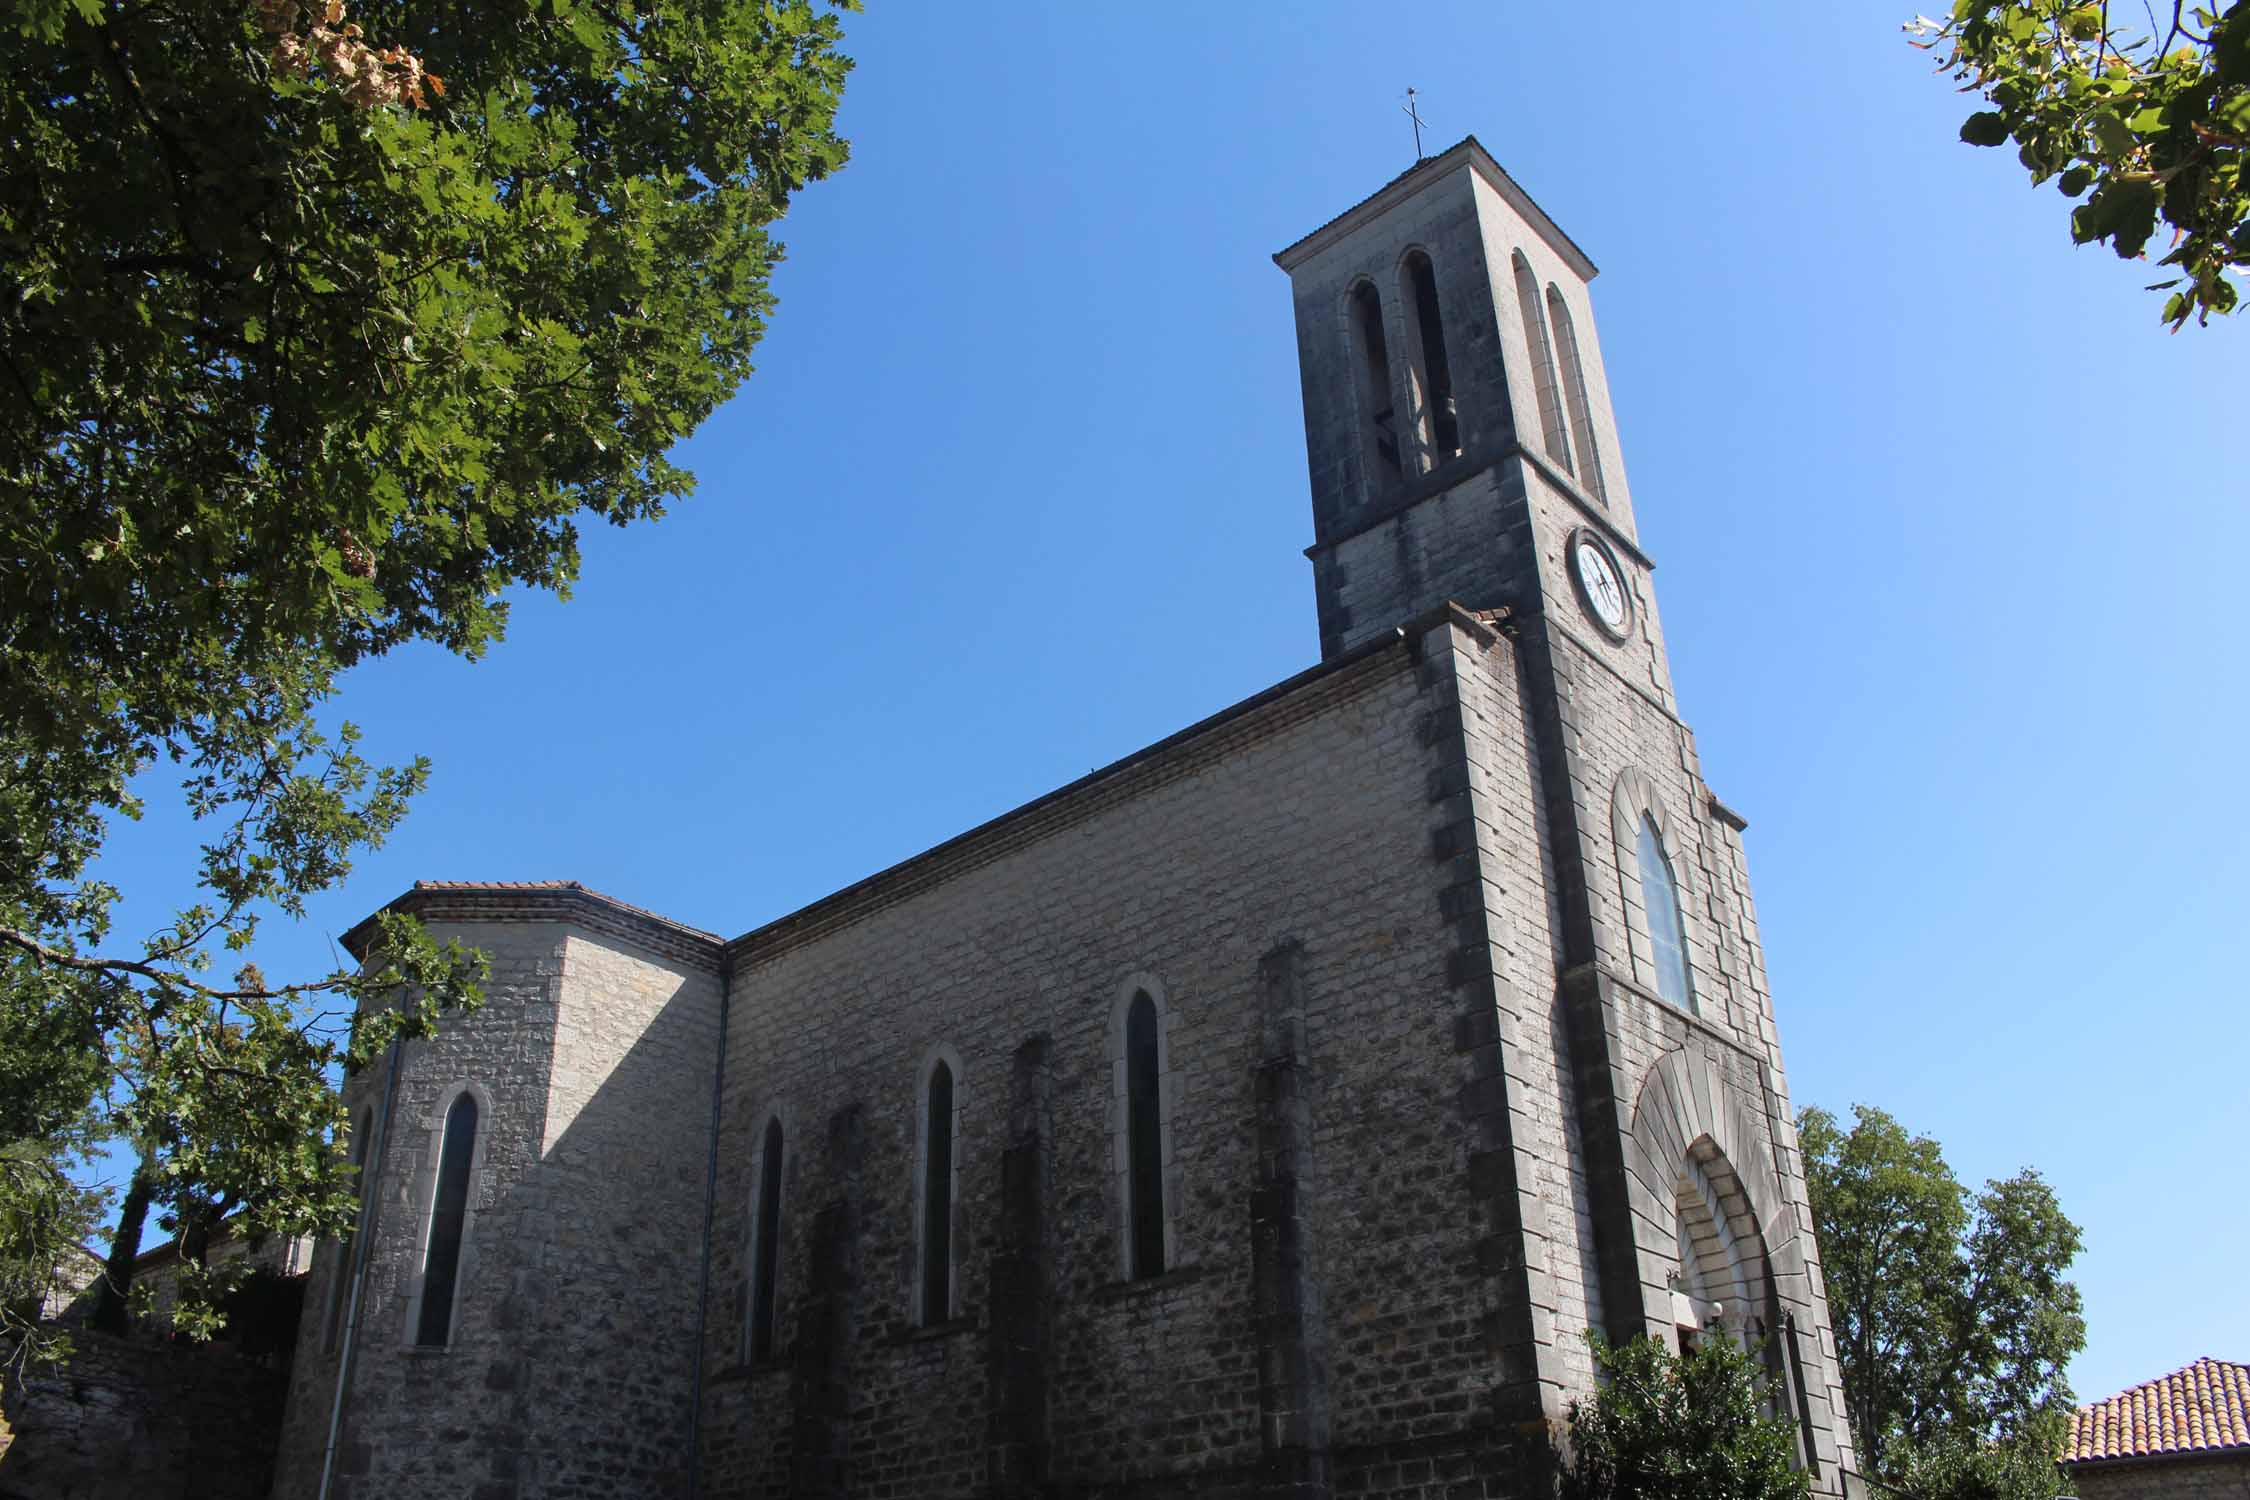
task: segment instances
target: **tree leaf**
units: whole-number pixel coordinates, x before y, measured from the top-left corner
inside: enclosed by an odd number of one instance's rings
[[[2005,117],[1994,111],[1983,111],[1970,115],[1961,127],[1960,138],[1968,144],[1987,147],[1999,146],[2009,139],[2010,131]]]

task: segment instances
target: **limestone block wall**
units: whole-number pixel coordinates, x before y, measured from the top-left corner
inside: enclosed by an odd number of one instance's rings
[[[509,1497],[680,1493],[685,1487],[698,1267],[719,1002],[715,943],[593,915],[563,896],[449,898],[439,893],[416,903],[432,928],[483,949],[493,968],[485,1007],[448,1021],[434,1039],[405,1046],[370,1192],[365,1269],[335,1450],[333,1496]],[[343,1347],[348,1290],[341,1246],[315,1255],[276,1495],[299,1500],[317,1493]],[[440,1148],[449,1107],[464,1088],[479,1100],[480,1119],[450,1343],[436,1348],[415,1345],[418,1299]],[[389,1069],[376,1066],[346,1084],[355,1119],[380,1114]]]
[[[1518,645],[1499,630],[1455,627],[1446,642],[1460,707],[1466,819],[1461,841],[1474,852],[1492,974],[1492,1007],[1510,1115],[1508,1143],[1515,1155],[1515,1187],[1524,1206],[1520,1219],[1531,1323],[1526,1332],[1540,1350],[1541,1409],[1552,1420],[1595,1387],[1592,1351],[1585,1330],[1600,1325],[1602,1304],[1570,1043],[1556,996],[1562,949],[1538,746],[1529,721],[1525,679]]]
[[[1685,1183],[1734,1213],[1738,1238],[1755,1241],[1775,1298],[1738,1298],[1734,1316],[1773,1342],[1784,1404],[1793,1406],[1823,1494],[1841,1491],[1840,1469],[1855,1466],[1770,993],[1766,988],[1740,836],[1743,824],[1703,784],[1691,737],[1664,692],[1653,617],[1638,614],[1627,642],[1607,642],[1562,594],[1524,623],[1520,639],[1538,710],[1549,811],[1572,826],[1558,833],[1555,887],[1575,940],[1565,942],[1559,1005],[1575,1060],[1605,1325],[1612,1339],[1644,1330],[1667,1336],[1683,1314],[1674,1294],[1693,1281],[1680,1256],[1676,1202]],[[1643,814],[1655,818],[1678,886],[1694,1009],[1681,1011],[1658,999],[1633,837]],[[1686,1160],[1715,1151],[1725,1160],[1708,1182]]]
[[[1513,558],[1521,536],[1510,532],[1512,473],[1497,466],[1482,469],[1366,530],[1352,533],[1315,557],[1325,650],[1354,647],[1447,600],[1482,609],[1508,603],[1517,592],[1510,579],[1531,567],[1529,557]]]
[[[1515,439],[1516,425],[1494,302],[1495,288],[1466,157],[1452,171],[1424,179],[1407,198],[1291,267],[1315,527],[1322,539],[1357,528],[1425,489],[1425,479],[1442,486],[1488,463]],[[1400,274],[1406,255],[1416,249],[1430,257],[1459,419],[1462,457],[1432,472],[1414,448],[1409,362],[1413,313]],[[1348,302],[1352,287],[1364,279],[1380,298],[1391,377],[1388,398],[1399,419],[1403,474],[1393,482],[1376,472],[1364,447],[1358,363],[1365,358],[1353,339]],[[1388,619],[1362,622],[1380,629],[1416,612],[1411,605]]]
[[[2104,1465],[2075,1465],[2067,1470],[2066,1487],[2083,1500],[2250,1500],[2250,1454],[2237,1453],[2207,1457],[2187,1457]]]
[[[1543,301],[1547,287],[1553,287],[1569,308],[1583,370],[1595,459],[1600,468],[1601,514],[1629,542],[1637,541],[1637,529],[1593,312],[1589,279],[1509,205],[1493,185],[1480,176],[1473,180],[1484,261],[1493,280],[1498,330],[1497,350],[1505,363],[1517,429],[1524,446],[1546,459],[1542,418],[1537,398],[1536,321],[1524,302],[1514,263],[1520,254]],[[1574,466],[1580,472],[1587,466],[1575,433],[1571,434]],[[1573,474],[1574,488],[1590,497],[1595,487],[1580,473]],[[1551,344],[1560,337],[1551,323],[1546,334]]]
[[[1513,1287],[1488,1203],[1492,1160],[1476,1129],[1492,1042],[1463,1011],[1456,857],[1445,843],[1462,757],[1441,625],[1410,643],[1383,645],[736,943],[715,1239],[702,1490],[709,1496],[963,1494],[1051,1485],[1119,1494],[1245,1494],[1265,1476],[1332,1474],[1337,1494],[1401,1495],[1510,1468],[1532,1439],[1515,1424],[1524,1372],[1502,1357]],[[1124,1278],[1120,1015],[1138,991],[1162,1010],[1169,1269],[1148,1281]],[[958,1319],[931,1329],[914,1320],[918,1075],[941,1046],[959,1061]],[[776,1117],[785,1134],[777,1352],[746,1361],[743,1337],[759,1145]],[[1509,837],[1532,836],[1521,802]]]

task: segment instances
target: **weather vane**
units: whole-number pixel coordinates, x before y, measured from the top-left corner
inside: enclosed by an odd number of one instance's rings
[[[1406,90],[1407,102],[1403,107],[1403,112],[1407,113],[1413,124],[1415,148],[1415,158],[1418,163],[1423,157],[1421,131],[1423,123],[1419,117],[1416,106],[1416,90],[1411,86]]]

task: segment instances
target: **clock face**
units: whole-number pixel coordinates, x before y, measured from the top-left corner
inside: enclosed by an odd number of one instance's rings
[[[1571,541],[1572,564],[1585,601],[1591,613],[1610,633],[1623,635],[1629,616],[1629,600],[1619,568],[1609,553],[1587,533],[1581,532]]]

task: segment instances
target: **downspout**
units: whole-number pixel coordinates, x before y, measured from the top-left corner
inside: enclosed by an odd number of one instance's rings
[[[329,1500],[348,1379],[355,1350],[357,1323],[369,1250],[374,1238],[380,1203],[379,1188],[388,1129],[398,1082],[403,1039],[395,1036],[390,1048],[387,1080],[370,1153],[362,1167],[373,1174],[368,1182],[361,1184],[364,1208],[353,1242],[352,1278],[338,1358],[337,1373],[318,1489],[318,1500]]]
[[[686,1500],[695,1500],[700,1491],[700,1419],[704,1385],[705,1339],[709,1298],[716,1180],[727,1042],[731,1006],[732,968],[722,957],[718,1037],[710,1115],[710,1128],[696,1318],[696,1334],[692,1345],[691,1398],[687,1428],[688,1479]]]

